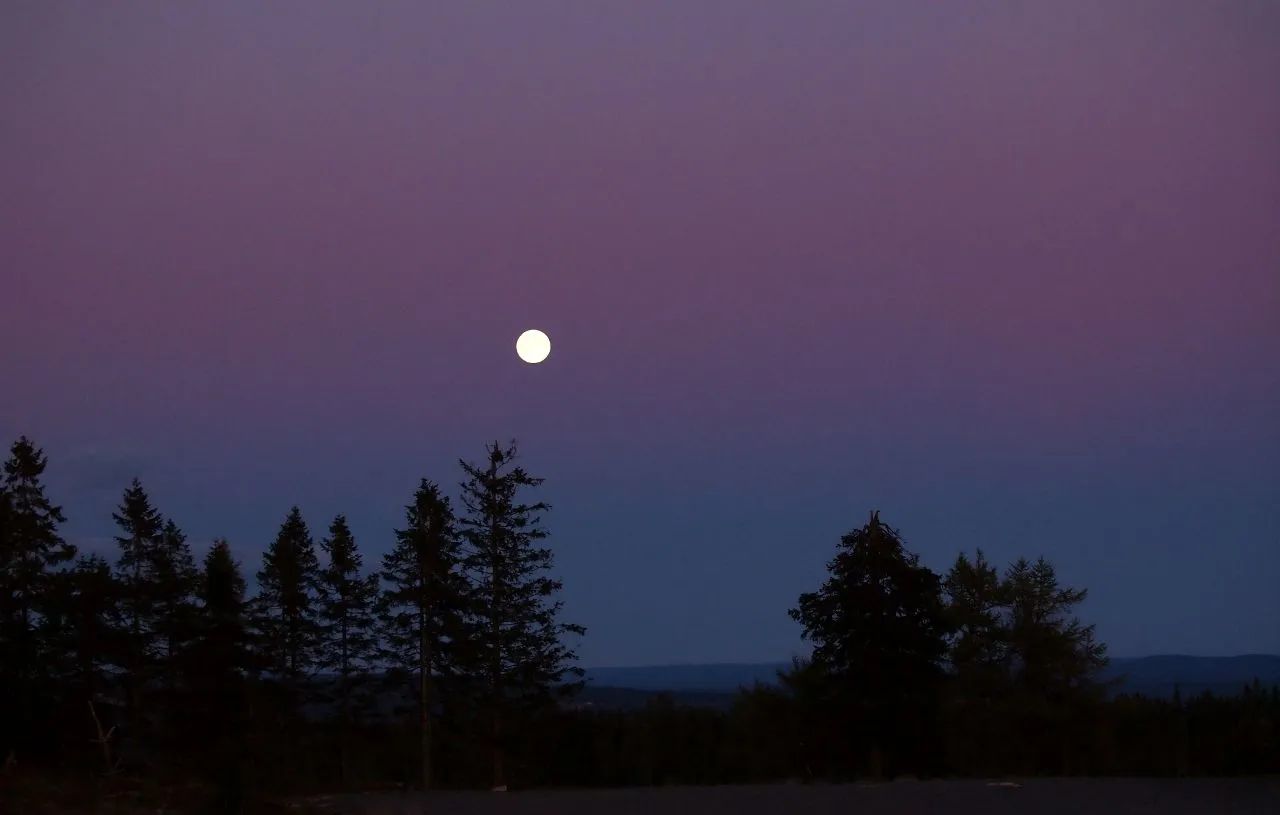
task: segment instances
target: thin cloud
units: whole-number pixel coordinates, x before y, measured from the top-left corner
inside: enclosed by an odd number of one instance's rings
[[[141,478],[146,475],[150,458],[144,448],[125,442],[117,441],[87,445],[74,450],[57,463],[57,467],[60,477],[68,488],[79,491],[117,491],[125,489],[134,477]]]

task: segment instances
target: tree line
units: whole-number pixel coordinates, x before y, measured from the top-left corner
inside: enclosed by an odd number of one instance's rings
[[[813,651],[771,684],[741,689],[730,711],[682,707],[661,696],[639,711],[597,710],[579,700],[583,677],[572,642],[586,630],[563,620],[544,519],[551,507],[527,497],[543,482],[519,465],[516,442],[487,444],[481,463],[461,461],[457,504],[433,480],[421,479],[385,556],[368,566],[344,516],[334,516],[318,541],[297,506],[288,511],[254,576],[254,592],[224,538],[197,558],[178,523],[161,512],[137,478],[124,489],[115,513],[117,558],[78,551],[58,533],[66,518],[43,484],[48,457],[24,436],[12,444],[0,487],[0,760],[57,772],[108,778],[200,779],[226,808],[249,796],[389,785],[472,787],[829,781],[901,775],[1104,774],[1152,775],[1247,774],[1280,771],[1280,689],[1253,685],[1237,697],[1158,700],[1115,694],[1103,678],[1107,649],[1074,613],[1087,592],[1062,585],[1047,559],[1018,559],[1001,570],[980,551],[960,554],[942,576],[925,567],[878,514],[840,540],[824,583],[789,609]]]
[[[367,569],[345,516],[337,515],[317,542],[297,506],[290,510],[263,555],[253,595],[226,539],[216,540],[198,563],[181,528],[157,508],[137,478],[125,489],[114,517],[118,555],[114,564],[98,553],[80,553],[57,532],[66,516],[45,492],[45,452],[24,436],[12,445],[0,495],[0,699],[4,714],[0,746],[40,761],[66,760],[67,743],[79,747],[85,727],[107,728],[115,739],[100,746],[116,752],[104,771],[172,771],[211,774],[224,789],[236,790],[263,780],[240,777],[251,770],[270,781],[355,778],[357,731],[388,717],[414,722],[418,731],[416,781],[426,785],[457,770],[432,765],[442,746],[459,747],[487,757],[491,785],[506,786],[505,752],[510,732],[578,689],[582,672],[565,635],[582,635],[584,628],[560,621],[559,582],[549,575],[553,552],[543,544],[545,503],[525,501],[523,494],[542,483],[518,464],[516,444],[489,444],[482,464],[461,461],[460,509],[432,480],[420,480],[390,549],[375,569]],[[389,698],[415,709],[377,709]]]

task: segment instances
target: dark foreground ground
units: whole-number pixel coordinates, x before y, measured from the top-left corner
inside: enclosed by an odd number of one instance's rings
[[[1280,780],[1035,779],[1013,782],[1021,786],[993,786],[981,780],[895,782],[878,785],[761,786],[507,792],[380,793],[334,797],[328,801],[333,811],[347,815],[470,815],[706,815],[824,815],[832,814],[883,815],[1003,815],[1015,813],[1046,815],[1210,815],[1226,813],[1245,815],[1280,815]]]

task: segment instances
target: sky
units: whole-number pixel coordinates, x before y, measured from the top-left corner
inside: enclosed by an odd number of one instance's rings
[[[175,2],[41,0],[2,4],[0,35],[0,435],[30,435],[49,455],[48,487],[67,512],[66,536],[88,550],[111,553],[111,511],[134,475],[202,551],[225,535],[249,572],[295,503],[318,537],[344,512],[370,562],[382,555],[421,476],[456,490],[459,458],[482,459],[486,442],[515,437],[543,496],[568,620],[589,628],[578,649],[585,666],[786,660],[804,648],[786,610],[819,584],[839,539],[877,509],[926,565],[943,572],[960,552],[982,547],[994,562],[1044,555],[1089,598],[1079,611],[1115,655],[1280,653],[1280,6],[1272,0],[968,0],[964,3],[833,0],[566,0]],[[529,327],[551,335],[552,356],[536,367],[518,361],[513,343]]]

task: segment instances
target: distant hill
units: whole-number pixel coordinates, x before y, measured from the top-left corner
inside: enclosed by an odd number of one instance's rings
[[[1239,693],[1244,686],[1257,679],[1264,685],[1280,684],[1280,655],[1252,654],[1228,657],[1200,657],[1184,655],[1159,655],[1135,658],[1116,658],[1111,661],[1108,672],[1109,676],[1125,680],[1117,692],[1140,693],[1149,697],[1166,698],[1172,697],[1175,686],[1179,687],[1184,698],[1207,691],[1218,695]]]
[[[573,701],[574,706],[602,709],[625,710],[641,708],[659,694],[664,694],[680,705],[729,709],[740,687],[751,687],[754,683],[777,684],[777,671],[791,668],[789,661],[772,663],[682,665],[592,668],[586,671],[587,686]],[[1256,655],[1226,657],[1202,657],[1171,655],[1113,659],[1107,674],[1109,678],[1123,679],[1114,692],[1138,693],[1153,698],[1170,698],[1178,685],[1185,699],[1206,691],[1219,695],[1235,695],[1256,678],[1264,685],[1280,684],[1280,655]],[[378,705],[382,715],[390,715],[397,705],[411,704],[411,697],[401,690],[382,692]],[[318,683],[331,682],[332,678],[317,678]],[[326,707],[318,704],[317,713]]]
[[[777,671],[791,668],[789,661],[780,663],[673,665],[660,666],[591,668],[586,670],[586,678],[589,684],[597,686],[623,687],[637,690],[658,691],[689,690],[734,692],[741,686],[751,686],[757,681],[769,684],[777,684]]]
[[[629,708],[641,706],[662,691],[681,704],[724,708],[729,706],[737,689],[757,683],[776,684],[778,671],[790,668],[790,662],[771,663],[682,665],[592,668],[586,671],[587,687],[578,702],[592,707]],[[1184,698],[1208,691],[1218,695],[1238,693],[1256,678],[1265,685],[1280,684],[1280,655],[1255,654],[1229,657],[1199,657],[1183,655],[1165,655],[1112,659],[1107,677],[1123,680],[1115,692],[1139,693],[1149,697],[1170,698],[1178,685]]]

